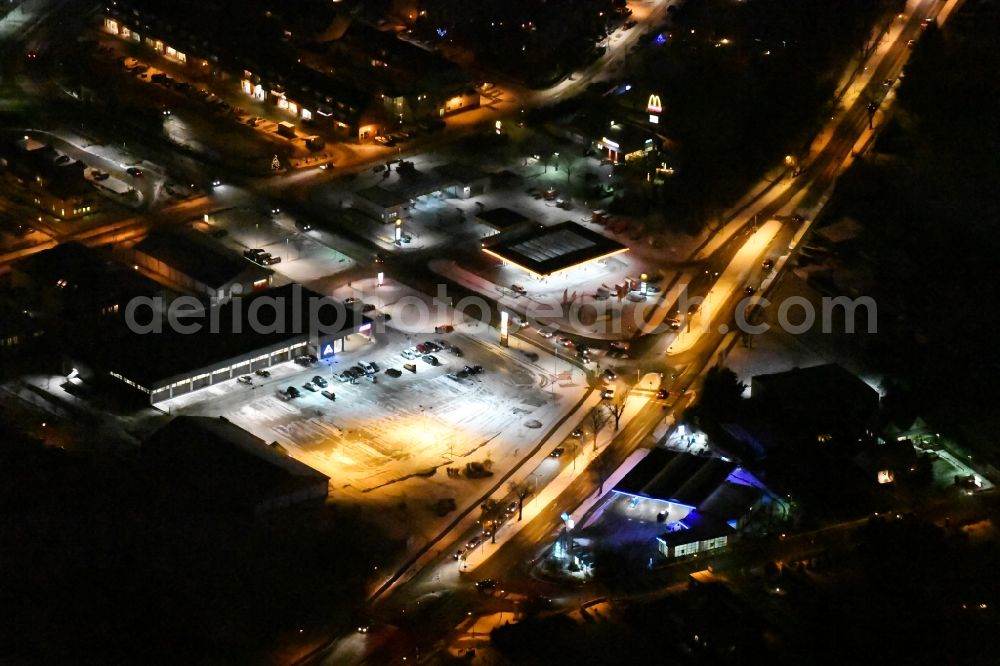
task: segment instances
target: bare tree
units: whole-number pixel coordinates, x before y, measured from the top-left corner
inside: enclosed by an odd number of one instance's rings
[[[594,451],[597,452],[597,440],[599,431],[603,428],[607,421],[603,405],[598,404],[589,414],[589,419],[593,434],[593,443]]]
[[[619,396],[616,400],[609,405],[610,411],[615,423],[615,431],[619,431],[620,421],[621,417],[625,411],[626,401],[623,396]]]
[[[510,491],[514,493],[518,500],[518,521],[522,521],[524,500],[532,495],[533,489],[529,483],[520,483],[511,481],[509,484]]]

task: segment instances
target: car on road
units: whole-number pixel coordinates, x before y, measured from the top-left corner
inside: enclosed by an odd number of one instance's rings
[[[303,388],[311,392],[315,392],[318,390],[316,386],[312,383],[311,382],[307,382],[302,385],[302,389]]]
[[[464,352],[460,348],[455,346],[451,346],[448,351],[453,355],[457,357],[464,357]]]
[[[376,135],[373,140],[376,144],[387,147],[391,147],[395,145],[395,140],[390,137],[382,135]]]
[[[424,345],[428,352],[432,353],[437,352],[442,350],[442,347],[434,342],[430,341],[425,341]]]
[[[143,177],[143,172],[141,168],[135,167],[128,167],[125,171],[129,176],[136,177]]]
[[[626,341],[615,340],[617,341],[612,341],[609,345],[611,349],[617,349],[626,351],[630,349],[630,343]]]
[[[744,291],[745,295],[750,296],[755,295],[753,294],[757,291],[756,290],[753,286],[749,285],[744,289]]]
[[[433,366],[439,366],[440,362],[438,358],[431,354],[427,354],[422,357],[423,361]]]
[[[481,535],[478,535],[471,538],[466,544],[466,549],[471,550],[475,548],[481,544],[483,539]]]
[[[679,319],[675,318],[669,318],[664,321],[672,330],[676,330],[681,327],[681,323]]]
[[[765,271],[769,271],[773,269],[774,265],[773,259],[767,258],[762,263],[762,267]]]
[[[446,333],[450,333],[454,331],[454,326],[448,324],[441,325],[435,326],[434,332],[438,334]]]
[[[573,346],[573,342],[570,338],[566,337],[560,337],[556,340],[558,344],[564,347],[569,347]]]
[[[550,458],[558,458],[562,456],[565,451],[565,448],[561,446],[557,446],[549,455]]]
[[[536,363],[539,359],[539,354],[533,351],[522,350],[523,355],[529,360]]]
[[[555,329],[546,327],[541,329],[538,331],[540,336],[546,339],[552,338],[555,334]]]
[[[613,369],[608,368],[601,374],[605,382],[611,382],[617,379],[617,374]]]
[[[240,376],[237,380],[239,383],[247,385],[252,384],[252,377],[249,375],[242,375],[244,376]]]
[[[319,376],[314,376],[311,383],[315,384],[321,388],[325,388],[329,383],[323,377]]]
[[[515,283],[511,285],[511,291],[519,294],[523,296],[527,295],[527,290],[520,284]]]
[[[269,370],[263,369],[259,369],[254,373],[258,376],[263,377],[261,378],[266,378],[271,376],[271,372]]]
[[[476,582],[475,586],[477,591],[485,593],[486,592],[491,592],[497,589],[497,582],[493,579],[487,578]]]
[[[467,372],[471,375],[477,375],[483,373],[483,367],[480,365],[466,365],[464,369]]]
[[[667,389],[658,389],[656,397],[660,400],[665,400],[669,397],[670,393]]]
[[[74,160],[67,155],[60,155],[54,159],[54,163],[61,166],[70,164]]]
[[[98,181],[102,181],[106,180],[111,176],[106,172],[95,170],[91,172],[93,180]]]
[[[312,224],[307,221],[301,220],[296,220],[295,225],[298,230],[304,232],[308,232],[313,229]]]
[[[336,396],[334,392],[327,390],[325,390],[321,392],[322,396],[332,401],[336,401]]]
[[[614,385],[604,389],[601,394],[601,398],[604,400],[610,400],[614,398],[615,394],[615,389]]]

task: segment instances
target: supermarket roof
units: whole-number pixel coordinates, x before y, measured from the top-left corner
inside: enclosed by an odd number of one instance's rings
[[[620,243],[570,221],[549,227],[539,226],[521,233],[510,235],[500,234],[500,240],[483,247],[484,252],[521,268],[538,277],[546,277],[555,273],[621,253],[629,249]]]

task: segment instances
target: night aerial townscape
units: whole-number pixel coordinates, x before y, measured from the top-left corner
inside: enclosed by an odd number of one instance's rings
[[[497,665],[955,665],[1000,663],[1000,357],[995,346],[1000,280],[1000,0],[103,0],[0,0],[0,665],[200,666]]]

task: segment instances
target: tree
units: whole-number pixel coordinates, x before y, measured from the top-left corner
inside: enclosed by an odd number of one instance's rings
[[[610,404],[610,411],[615,423],[615,431],[619,431],[620,421],[621,417],[625,411],[626,401],[624,396],[619,396]]]
[[[533,494],[533,488],[529,484],[522,482],[520,483],[512,481],[509,484],[510,491],[514,493],[518,500],[518,521],[520,522],[523,517],[523,510],[524,500]]]
[[[589,413],[589,419],[593,434],[593,441],[594,451],[596,452],[598,447],[597,444],[598,433],[603,428],[607,421],[603,405],[598,405]]]
[[[739,379],[735,372],[723,365],[716,365],[707,371],[702,387],[701,394],[697,403],[691,410],[700,419],[709,419],[719,423],[736,416],[743,401],[742,395],[746,387]]]

